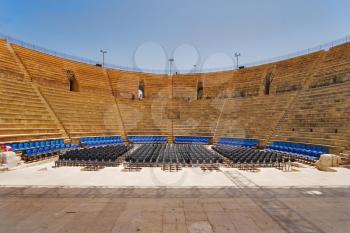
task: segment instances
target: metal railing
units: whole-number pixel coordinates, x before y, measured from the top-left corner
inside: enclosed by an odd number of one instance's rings
[[[321,51],[326,50],[331,48],[345,43],[350,42],[350,36],[347,36],[340,39],[336,40],[311,48],[295,52],[285,55],[273,58],[261,60],[260,61],[243,64],[240,65],[246,67],[251,67],[265,64],[277,62],[300,56]],[[41,47],[34,44],[28,43],[6,35],[0,33],[0,38],[4,39],[9,43],[15,44],[20,46],[47,54],[75,61],[92,65],[100,64],[100,62],[90,59],[88,59],[59,52]],[[167,74],[170,72],[166,69],[162,70],[152,69],[142,69],[135,67],[120,66],[112,64],[105,64],[105,68],[118,69],[118,70],[149,73],[162,74]],[[235,70],[236,68],[234,65],[229,67],[216,68],[206,69],[200,69],[200,68],[188,70],[175,70],[173,73],[177,72],[182,74],[189,73],[205,73],[225,71]]]

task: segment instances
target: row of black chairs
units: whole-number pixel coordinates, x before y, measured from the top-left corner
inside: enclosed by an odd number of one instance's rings
[[[128,152],[132,147],[132,145],[127,145],[121,144],[123,145],[113,145],[97,147],[89,148],[79,149],[68,151],[63,154],[59,156],[59,159],[56,164],[58,165],[73,164],[79,165],[87,163],[88,164],[102,164],[106,165],[115,163],[118,158]]]
[[[206,148],[202,145],[186,144],[146,144],[148,145],[143,145],[138,148],[132,153],[126,157],[126,162],[130,163],[141,164],[153,164],[157,165],[168,164],[179,164],[183,165],[200,164],[222,163],[222,158],[218,155]]]
[[[277,164],[289,162],[295,162],[295,158],[293,156],[286,154],[275,152],[268,151],[264,151],[252,148],[238,147],[223,145],[217,145],[212,147],[215,151],[227,158],[236,164],[254,164],[258,165],[262,167],[268,167],[273,166]]]

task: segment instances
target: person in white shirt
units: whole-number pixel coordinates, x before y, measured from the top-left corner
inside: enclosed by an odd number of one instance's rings
[[[139,89],[138,92],[138,96],[139,100],[142,100],[143,98],[143,94],[142,90]]]

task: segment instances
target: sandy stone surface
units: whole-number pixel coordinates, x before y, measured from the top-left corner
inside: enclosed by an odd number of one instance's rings
[[[85,232],[98,233],[116,232],[127,233],[131,232],[166,233],[176,232],[181,233],[242,232],[252,233],[257,232],[261,233],[306,232],[342,233],[347,232],[350,226],[350,190],[345,188],[243,188],[225,187],[225,188],[84,188],[0,188],[0,232],[36,233],[49,232]]]
[[[246,186],[269,187],[315,187],[319,186],[330,187],[345,187],[350,186],[350,170],[343,168],[336,168],[337,172],[323,172],[311,167],[298,168],[296,172],[284,172],[274,168],[261,168],[259,172],[251,172],[239,170],[235,168],[222,168],[218,171],[203,171],[199,168],[184,168],[177,172],[169,172],[163,171],[159,168],[143,168],[138,172],[124,172],[122,166],[116,167],[109,167],[96,171],[81,171],[81,167],[65,167],[53,168],[54,163],[51,161],[46,163],[36,164],[25,167],[21,167],[12,171],[0,172],[0,186],[38,186],[59,187],[63,186],[68,187],[170,187],[236,187],[242,185]]]

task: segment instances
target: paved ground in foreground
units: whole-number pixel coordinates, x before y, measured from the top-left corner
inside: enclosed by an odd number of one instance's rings
[[[0,188],[0,232],[36,232],[96,232],[100,233],[109,232],[148,232],[152,233],[163,232],[286,232],[337,232],[342,233],[349,232],[350,226],[350,188],[278,188],[274,189],[262,188],[240,188],[226,187],[222,188],[118,188],[113,189],[103,188]]]

